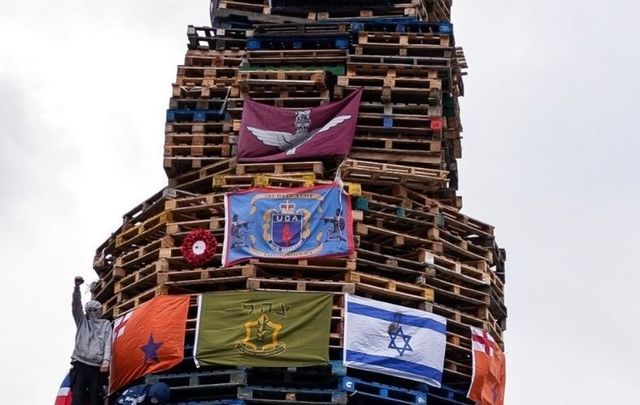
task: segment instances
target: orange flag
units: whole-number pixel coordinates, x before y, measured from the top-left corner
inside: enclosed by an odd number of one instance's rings
[[[113,325],[113,333],[112,358],[109,383],[109,394],[113,393],[133,380],[150,373],[166,370],[182,362],[184,355],[184,344],[187,314],[189,306],[189,296],[180,295],[178,296],[158,296],[147,302],[140,305],[130,312],[116,319]]]
[[[471,384],[467,397],[472,400],[481,405],[503,405],[505,388],[506,372],[505,356],[502,351],[493,338],[485,331],[479,328],[471,327],[473,362],[473,372]]]

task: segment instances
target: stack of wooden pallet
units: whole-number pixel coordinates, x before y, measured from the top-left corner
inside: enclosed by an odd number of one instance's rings
[[[461,213],[462,199],[457,194],[457,161],[461,156],[458,98],[464,94],[462,77],[465,64],[463,52],[456,47],[450,17],[451,0],[365,0],[353,2],[318,1],[311,5],[288,0],[221,0],[214,12],[214,27],[189,27],[185,64],[179,66],[166,119],[164,162],[169,185],[124,215],[122,224],[97,250],[93,266],[100,278],[91,290],[111,319],[160,294],[193,294],[229,290],[283,290],[332,292],[335,296],[331,330],[331,365],[306,369],[196,371],[188,361],[169,374],[147,377],[169,383],[179,399],[194,401],[224,400],[228,403],[260,402],[367,403],[355,391],[392,403],[468,404],[464,394],[472,375],[469,325],[484,328],[501,344],[507,316],[504,301],[504,251],[496,244],[493,227]],[[347,258],[286,261],[257,259],[232,267],[221,267],[221,246],[206,267],[194,268],[183,259],[180,247],[186,235],[194,229],[209,229],[219,242],[224,238],[225,215],[223,193],[255,186],[297,187],[330,183],[338,171],[353,201],[357,251]],[[343,336],[344,295],[349,293],[431,311],[448,319],[444,388],[436,389],[407,380],[341,368]],[[353,146],[347,159],[249,164],[236,163],[237,142],[244,100],[249,97],[261,103],[288,108],[313,107],[343,98],[360,86],[364,88]],[[187,342],[192,346],[195,308],[191,308]]]
[[[335,0],[320,0],[311,4],[293,0],[245,0],[241,1],[229,0],[217,0],[217,6],[212,11],[212,22],[240,24],[244,23],[267,22],[284,22],[303,23],[311,21],[338,20],[345,20],[350,21],[356,18],[371,18],[410,17],[430,21],[448,21],[450,17],[451,0],[358,0],[346,2]]]

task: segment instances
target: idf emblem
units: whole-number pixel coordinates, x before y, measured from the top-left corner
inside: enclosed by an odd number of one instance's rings
[[[306,209],[300,209],[296,210],[296,204],[287,200],[279,204],[278,209],[270,209],[266,211],[263,218],[265,222],[263,227],[264,231],[264,238],[274,252],[283,253],[288,253],[296,250],[303,244],[310,234],[308,219],[312,214]]]
[[[282,352],[286,349],[285,343],[278,341],[278,334],[282,329],[282,325],[269,319],[266,314],[262,314],[259,318],[253,321],[246,322],[244,325],[245,335],[244,339],[236,344],[235,349],[246,354],[260,357],[270,357],[278,354]]]

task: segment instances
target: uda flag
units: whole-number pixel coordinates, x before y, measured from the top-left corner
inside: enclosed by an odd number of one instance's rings
[[[380,301],[347,295],[346,310],[344,356],[346,366],[354,368],[376,372],[423,382],[436,387],[441,386],[446,344],[446,318],[421,310],[395,305]]]
[[[481,329],[471,326],[473,369],[471,385],[467,397],[472,400],[481,405],[504,405],[504,397],[506,374],[506,367],[504,354],[491,335]]]
[[[333,298],[332,293],[253,291],[204,294],[200,296],[194,353],[196,365],[212,365],[280,367],[291,367],[320,365],[328,363],[328,349]]]
[[[72,401],[71,383],[70,378],[70,374],[67,374],[62,383],[56,396],[55,405],[71,405]]]
[[[151,300],[140,305],[130,312],[116,319],[113,326],[113,348],[111,368],[109,383],[109,394],[113,393],[133,380],[147,374],[166,370],[182,362],[184,355],[184,343],[187,315],[190,297],[185,295],[175,296],[157,296]]]
[[[332,156],[346,156],[350,151],[355,131],[362,90],[358,89],[342,100],[324,105],[306,109],[290,109],[274,107],[258,103],[248,98],[244,100],[243,111],[238,143],[237,162],[264,162],[294,160],[312,157],[317,158]]]
[[[346,255],[354,250],[353,233],[350,199],[337,184],[310,187],[286,189],[278,188],[256,188],[226,194],[224,199],[226,216],[222,263],[225,267],[250,258],[272,258],[293,259],[313,257]]]

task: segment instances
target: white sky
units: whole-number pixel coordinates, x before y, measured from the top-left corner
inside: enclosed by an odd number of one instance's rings
[[[507,302],[510,314],[506,336],[508,367],[507,402],[516,405],[632,403],[640,396],[639,306],[638,225],[640,219],[637,152],[640,148],[637,101],[640,31],[637,26],[640,2],[628,0],[597,1],[541,0],[456,0],[454,20],[457,43],[464,47],[470,67],[461,111],[465,130],[460,170],[464,212],[496,226],[499,244],[507,249]],[[116,229],[123,214],[166,184],[162,163],[164,117],[176,71],[186,51],[186,25],[208,25],[208,0],[28,1],[0,0],[0,165],[0,255],[2,265],[0,301],[3,317],[0,339],[0,383],[6,403],[51,404],[67,367],[75,332],[69,309],[74,274],[96,279],[91,267],[94,249]]]

